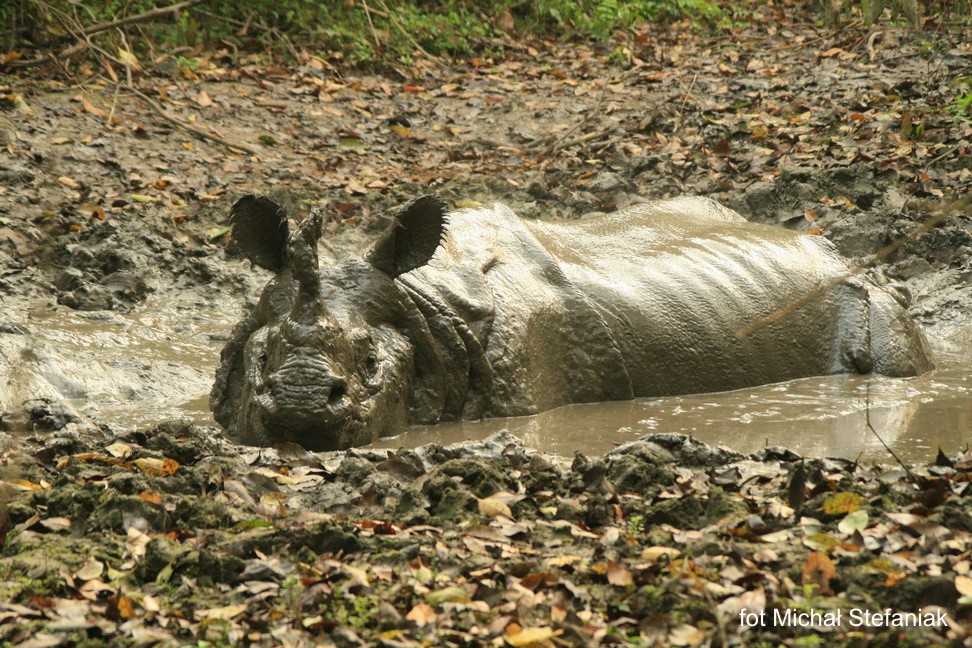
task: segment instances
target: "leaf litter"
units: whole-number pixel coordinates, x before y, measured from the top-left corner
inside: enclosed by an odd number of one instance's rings
[[[254,449],[230,446],[209,429],[170,423],[132,434],[73,424],[5,448],[0,521],[0,638],[13,644],[63,645],[112,639],[128,644],[365,645],[593,645],[633,643],[685,646],[754,643],[802,645],[800,628],[740,628],[740,610],[946,608],[949,628],[836,628],[828,638],[843,642],[967,643],[972,595],[969,542],[972,457],[967,453],[914,469],[916,483],[899,470],[800,457],[770,449],[747,458],[672,436],[654,437],[597,458],[544,456],[507,437],[462,447],[317,455],[296,448]],[[944,31],[933,49],[891,25],[865,43],[854,30],[833,30],[800,23],[782,7],[766,9],[766,19],[712,34],[681,25],[645,27],[626,37],[630,59],[618,66],[607,47],[535,39],[526,46],[510,38],[503,56],[446,64],[417,56],[401,79],[341,69],[309,52],[287,68],[246,53],[194,51],[191,66],[165,73],[124,49],[137,88],[181,121],[229,143],[230,147],[174,125],[90,67],[75,81],[5,77],[0,88],[0,261],[5,298],[26,304],[40,296],[89,310],[138,308],[150,293],[192,290],[235,296],[262,284],[226,256],[226,207],[241,193],[271,190],[289,195],[297,213],[322,207],[337,243],[356,242],[394,205],[431,188],[462,206],[504,200],[526,217],[573,217],[621,208],[644,199],[688,193],[710,194],[758,220],[827,236],[849,257],[866,257],[969,192],[972,125],[948,110],[957,96],[952,80],[968,72],[969,43]],[[907,244],[883,268],[921,297],[911,311],[926,324],[948,324],[970,310],[967,283],[972,243],[967,203],[924,238]],[[104,283],[120,262],[152,270],[145,288],[105,293]]]

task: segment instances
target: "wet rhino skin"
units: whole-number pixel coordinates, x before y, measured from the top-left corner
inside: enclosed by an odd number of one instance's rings
[[[683,198],[647,203],[595,218],[553,222],[521,219],[503,205],[446,212],[443,202],[428,195],[405,206],[372,250],[330,266],[319,267],[316,248],[321,215],[308,217],[283,247],[286,214],[268,198],[245,197],[233,209],[242,242],[252,230],[274,232],[270,237],[250,236],[243,252],[266,267],[283,268],[267,287],[256,309],[241,322],[224,350],[211,401],[217,420],[238,440],[252,445],[294,440],[312,449],[344,448],[398,433],[407,425],[445,420],[528,415],[565,404],[729,390],[801,377],[849,372],[910,376],[932,368],[927,342],[908,314],[899,291],[850,275],[847,264],[825,239],[748,221],[708,198]],[[740,338],[739,331],[845,275],[840,284],[773,323]]]

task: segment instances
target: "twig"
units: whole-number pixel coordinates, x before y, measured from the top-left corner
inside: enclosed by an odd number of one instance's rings
[[[630,133],[625,132],[625,134],[616,136],[597,144],[592,150],[593,153],[599,153],[606,150],[612,146],[620,143],[631,137]]]
[[[176,4],[154,9],[135,15],[122,18],[112,21],[97,24],[82,30],[81,36],[89,36],[104,31],[143,21],[150,20],[157,17],[180,12],[193,6],[203,2],[206,0],[186,0]]]
[[[134,87],[129,62],[120,60],[109,53],[99,46],[95,44],[86,35],[85,40],[87,46],[109,59],[114,61],[126,69],[127,90],[142,99],[162,117],[174,125],[200,138],[212,141],[221,144],[229,148],[243,151],[257,156],[258,151],[249,146],[233,142],[186,123],[168,112],[150,97]]]
[[[126,57],[125,64],[126,78],[126,82],[128,87],[133,87],[133,85],[130,62]],[[127,52],[131,52],[131,49],[128,44],[125,35],[123,31],[119,29],[119,34],[122,42]]]
[[[870,390],[871,384],[869,380],[866,385],[865,416],[865,422],[868,428],[875,436],[887,451],[897,462],[904,470],[908,476],[909,480],[913,483],[917,483],[917,480],[906,464],[904,463],[878,433],[872,424],[870,418]]]
[[[48,62],[59,57],[66,58],[73,56],[85,50],[88,44],[85,42],[89,36],[107,30],[169,14],[178,12],[205,1],[206,0],[187,0],[177,4],[151,10],[143,13],[109,22],[97,24],[72,33],[80,42],[66,48],[55,54],[50,52],[33,59],[15,61],[7,64],[9,68],[16,69],[30,67]]]
[[[390,19],[389,14],[383,11],[378,10],[368,6],[367,4],[363,3],[366,13],[373,14],[378,16],[387,20]],[[534,0],[528,0],[532,2]]]
[[[6,64],[9,68],[16,69],[30,67],[48,62],[56,61],[58,57],[63,58],[69,58],[85,50],[87,45],[84,43],[78,43],[60,51],[56,55],[49,52],[46,54],[33,59],[19,60]]]
[[[246,145],[230,141],[187,123],[169,113],[160,105],[147,95],[133,87],[126,88],[147,103],[162,117],[177,127],[197,136],[197,137],[215,142],[233,149],[241,150],[254,155],[258,154],[257,150]]]
[[[729,648],[728,637],[725,621],[714,599],[709,591],[703,587],[702,591],[707,601],[711,607],[717,623],[722,648]]]
[[[412,43],[415,48],[426,56],[439,61],[439,57],[431,54],[422,47],[394,15],[388,7],[384,0],[379,0],[389,19],[408,40]]]
[[[366,0],[361,0],[361,3],[376,47],[380,49],[381,45],[375,28],[371,17],[371,13],[368,6]]]
[[[777,50],[783,50],[806,46],[818,43],[834,37],[834,34],[830,33],[793,43],[785,43],[774,48]]]
[[[115,114],[117,106],[118,98],[121,88],[121,84],[119,81],[116,86],[112,101],[111,108],[108,116],[106,120],[106,124],[110,124],[111,122],[115,120]]]
[[[539,155],[545,157],[560,148],[566,148],[584,140],[584,136],[577,140],[565,145],[564,143],[570,135],[590,122],[599,111],[603,100],[605,90],[602,88],[592,109],[580,120],[573,126],[563,133],[545,148],[541,151]]]
[[[946,150],[941,154],[932,159],[928,162],[928,166],[934,164],[951,154],[955,152],[962,144],[960,142],[956,144],[946,148]]]
[[[672,133],[676,135],[680,128],[684,112],[684,109],[690,95],[696,83],[699,73],[700,72],[696,71],[688,90],[683,96],[683,100],[679,108],[674,126],[673,127]]]
[[[908,241],[917,239],[928,231],[942,222],[956,207],[960,203],[969,199],[963,199],[957,201],[948,208],[943,208],[940,213],[925,221],[911,232],[898,239],[864,261],[851,268],[845,273],[834,278],[811,291],[798,300],[776,310],[756,322],[741,329],[736,333],[737,339],[741,339],[774,323],[796,311],[819,298],[848,279],[857,275],[872,267],[895,252]]]

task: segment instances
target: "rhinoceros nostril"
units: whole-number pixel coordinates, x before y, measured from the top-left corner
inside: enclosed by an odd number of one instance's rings
[[[334,405],[340,402],[345,396],[347,389],[347,383],[342,379],[338,379],[332,386],[328,398],[328,404]]]

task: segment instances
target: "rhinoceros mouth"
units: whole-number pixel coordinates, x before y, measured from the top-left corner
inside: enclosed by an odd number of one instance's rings
[[[253,404],[265,438],[272,442],[287,442],[296,443],[312,451],[340,450],[350,447],[360,422],[355,420],[346,397],[339,399],[331,399],[322,407],[316,407],[308,403],[283,405],[266,392],[257,397]]]

